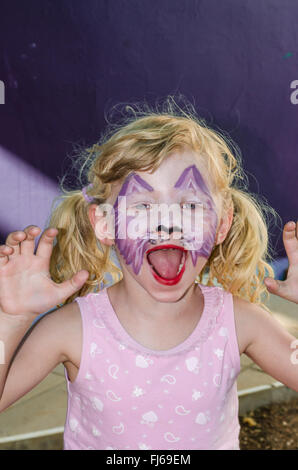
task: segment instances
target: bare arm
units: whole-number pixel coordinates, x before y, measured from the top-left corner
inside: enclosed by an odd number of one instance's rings
[[[1,350],[0,359],[0,399],[4,390],[5,382],[15,371],[20,374],[19,361],[25,361],[21,364],[27,370],[23,372],[25,383],[28,375],[28,387],[32,386],[35,371],[39,382],[61,359],[61,355],[63,351],[59,342],[61,325],[56,322],[55,328],[51,328],[56,317],[61,321],[72,308],[66,306],[55,314],[48,314],[30,334],[30,339],[13,362],[14,366],[9,370],[12,358],[19,344],[35,318],[39,313],[48,311],[78,291],[85,282],[88,276],[88,272],[84,270],[75,273],[72,278],[57,284],[51,279],[49,268],[50,259],[54,240],[58,230],[54,228],[46,229],[41,236],[35,252],[35,238],[40,233],[40,229],[34,226],[30,226],[21,231],[13,232],[8,235],[5,245],[0,245],[0,346]],[[65,335],[64,339],[67,344],[67,331],[62,329]],[[12,383],[18,384],[18,378],[13,378]],[[30,360],[26,359],[26,354],[29,354]],[[46,364],[43,370],[41,363]],[[41,360],[40,366],[36,361]],[[57,345],[58,351],[54,350]],[[36,356],[34,357],[34,347]]]
[[[293,359],[293,346],[296,338],[292,335],[269,313],[259,306],[238,298],[234,296],[234,302],[235,320],[240,354],[243,352],[249,357],[267,373],[293,390],[298,391],[298,364]],[[298,320],[298,310],[297,312],[297,322]]]
[[[79,311],[76,302],[66,305],[57,310],[46,315],[29,330],[21,342],[10,365],[0,403],[0,412],[4,410],[31,390],[37,385],[58,365],[65,362],[71,362],[79,369],[81,348],[81,323]]]

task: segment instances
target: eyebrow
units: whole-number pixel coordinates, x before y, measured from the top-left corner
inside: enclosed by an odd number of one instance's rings
[[[138,175],[133,172],[126,179],[119,193],[119,196],[125,195],[127,196],[136,193],[144,192],[144,189],[146,192],[150,192],[154,191],[151,185],[150,185]]]
[[[191,165],[184,170],[176,182],[174,187],[183,190],[190,190],[194,192],[198,189],[204,193],[209,194],[209,192],[206,186],[202,176],[198,169],[195,165]]]

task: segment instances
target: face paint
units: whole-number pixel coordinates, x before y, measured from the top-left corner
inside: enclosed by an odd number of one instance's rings
[[[184,170],[174,187],[186,191],[190,191],[194,193],[194,195],[199,196],[200,200],[203,204],[203,238],[202,242],[196,240],[195,234],[183,233],[184,245],[186,249],[189,249],[194,267],[199,256],[207,258],[210,256],[215,240],[217,224],[217,217],[214,203],[209,191],[205,184],[201,174],[195,165],[192,165]]]
[[[132,172],[126,179],[119,193],[114,205],[115,221],[115,242],[127,265],[131,265],[135,274],[139,274],[146,251],[156,243],[156,238],[152,236],[148,221],[149,212],[143,211],[143,217],[141,220],[141,235],[133,239],[127,236],[129,225],[134,221],[135,215],[126,211],[126,204],[122,205],[121,200],[138,193],[150,193],[154,190],[150,185],[139,176]],[[184,170],[174,186],[175,192],[179,198],[184,195],[190,196],[204,206],[203,211],[203,230],[202,239],[198,240],[195,233],[183,226],[177,227],[177,231],[181,231],[180,243],[185,249],[189,251],[191,256],[194,267],[199,256],[208,258],[211,252],[214,243],[217,224],[217,219],[214,202],[202,177],[196,166],[192,165]],[[165,227],[170,235],[173,227]],[[158,232],[160,228],[154,227]]]
[[[144,255],[149,246],[148,225],[146,222],[146,230],[142,237],[136,239],[132,239],[127,236],[127,230],[128,226],[132,221],[134,217],[133,215],[129,216],[126,212],[126,207],[121,210],[120,198],[123,197],[125,202],[125,198],[135,193],[144,192],[144,189],[150,192],[154,189],[140,177],[134,173],[131,173],[126,179],[119,193],[116,201],[114,205],[115,217],[115,242],[121,254],[125,260],[127,265],[131,264],[134,272],[138,274],[141,268]],[[123,225],[124,223],[125,235],[123,238]]]

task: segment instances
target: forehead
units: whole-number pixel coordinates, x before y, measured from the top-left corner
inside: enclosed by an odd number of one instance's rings
[[[192,151],[186,151],[182,152],[175,152],[166,157],[158,168],[154,173],[142,172],[135,172],[156,191],[163,191],[175,187],[181,176],[184,171],[191,166],[195,166],[201,175],[204,181],[206,180],[206,172],[202,163],[199,162],[199,158]],[[179,187],[178,183],[177,190]]]
[[[185,150],[171,153],[165,158],[157,169],[152,173],[141,171],[137,171],[133,173],[136,177],[131,174],[124,180],[113,183],[112,193],[106,202],[113,204],[116,202],[118,195],[125,195],[133,199],[138,199],[144,194],[157,197],[161,199],[174,197],[175,194],[194,194],[185,188],[193,185],[184,183],[190,178],[185,177],[192,175],[192,180],[195,180],[195,190],[202,195],[204,193],[205,197],[213,199],[213,202],[218,205],[217,197],[212,188],[212,182],[205,165],[203,157],[191,151]],[[191,168],[195,168],[195,171],[187,171]]]

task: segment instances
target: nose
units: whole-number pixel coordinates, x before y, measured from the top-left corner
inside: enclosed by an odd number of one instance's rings
[[[178,232],[182,233],[182,229],[180,227],[174,226],[169,227],[169,228],[163,225],[159,225],[157,228],[157,233],[162,232],[168,233],[170,235],[175,232]]]
[[[179,239],[183,238],[182,235],[182,230],[180,227],[176,226],[167,227],[164,225],[160,224],[158,226],[154,232],[155,237],[150,239],[150,240],[152,244],[156,244],[158,239],[159,240],[167,240],[171,238],[175,239]]]

